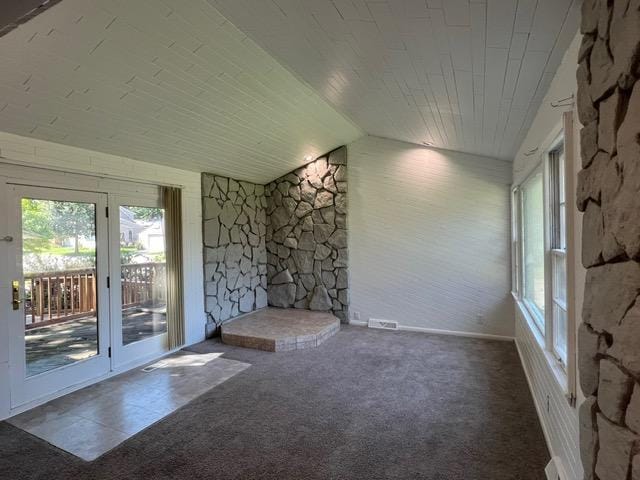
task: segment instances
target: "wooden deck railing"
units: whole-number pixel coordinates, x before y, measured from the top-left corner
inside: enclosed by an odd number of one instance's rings
[[[149,303],[154,304],[166,302],[166,263],[142,263],[140,264],[132,264],[122,265],[121,271],[122,291],[122,304],[123,308],[147,304]]]
[[[97,307],[96,282],[95,269],[83,269],[52,272],[32,273],[24,276],[25,284],[25,328],[28,329],[94,315]],[[166,263],[145,263],[143,264],[126,264],[121,266],[122,308],[128,308],[147,304],[152,305],[166,303]]]
[[[54,272],[34,273],[25,275],[25,325],[27,329],[85,316],[96,311],[96,286],[95,269],[84,269]]]

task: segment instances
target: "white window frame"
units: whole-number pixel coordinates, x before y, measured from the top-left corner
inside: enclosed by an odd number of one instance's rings
[[[568,330],[565,334],[566,343],[564,355],[557,347],[557,319],[555,315],[556,307],[567,315],[567,272],[566,211],[566,191],[565,187],[566,165],[566,160],[562,160],[562,168],[560,168],[561,158],[565,158],[564,134],[562,134],[547,153],[548,175],[547,183],[548,193],[547,199],[549,220],[548,224],[549,236],[549,247],[548,251],[549,261],[549,278],[547,283],[549,287],[550,307],[549,315],[552,320],[552,328],[550,334],[551,341],[550,350],[566,372],[568,351]],[[556,294],[557,267],[560,262],[564,262],[565,281],[565,300],[560,299]],[[560,211],[565,207],[565,220],[563,225]]]
[[[520,277],[521,261],[520,234],[519,229],[521,213],[520,192],[520,186],[514,186],[511,190],[511,258],[512,280],[511,293],[515,300],[519,300],[521,285]]]
[[[565,391],[570,404],[575,406],[576,390],[575,306],[575,283],[574,220],[571,208],[565,208],[564,249],[558,243],[556,227],[554,223],[559,206],[556,202],[554,181],[563,180],[565,205],[571,206],[571,200],[575,195],[575,187],[573,167],[574,158],[573,147],[573,112],[564,112],[563,122],[554,128],[544,145],[530,173],[519,183],[513,186],[511,191],[512,241],[512,293],[527,323],[549,363],[556,378]],[[545,326],[543,331],[535,320],[537,309],[532,309],[523,298],[523,279],[522,256],[523,252],[522,225],[522,197],[521,186],[538,171],[543,170],[544,206],[545,269]],[[553,304],[559,304],[554,294],[553,263],[554,259],[562,259],[565,263],[566,285],[566,301],[563,306],[567,315],[566,350],[566,362],[554,346],[554,319]],[[562,144],[564,149],[564,174],[557,180],[552,170],[554,161],[553,154]]]

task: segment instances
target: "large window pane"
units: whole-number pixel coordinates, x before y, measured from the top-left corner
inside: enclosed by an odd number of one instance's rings
[[[565,310],[554,302],[553,306],[554,328],[554,351],[564,365],[566,365],[567,359],[567,335],[568,331],[567,320],[567,314]]]
[[[166,268],[165,243],[164,210],[159,208],[128,206],[121,206],[119,210],[120,222],[121,289],[122,293],[122,343],[125,345],[167,332],[166,313]]]
[[[544,332],[544,307],[545,303],[544,266],[544,201],[542,173],[536,173],[522,185],[522,210],[523,276],[523,297],[526,303],[531,309],[537,324]]]
[[[25,300],[25,332],[26,376],[32,376],[94,356],[98,354],[98,337],[96,287],[96,204],[88,203],[21,198],[22,236],[22,254]]]
[[[565,157],[563,145],[559,145],[556,149],[549,154],[550,164],[550,207],[551,223],[550,221],[552,243],[551,248],[551,275],[553,308],[552,309],[553,341],[553,349],[555,354],[565,366],[567,358],[567,340],[568,336],[567,325],[567,284],[566,261],[566,211],[564,182],[565,178]]]
[[[552,266],[553,276],[552,280],[553,286],[553,299],[562,305],[566,306],[566,291],[567,287],[566,276],[566,257],[564,252],[554,251],[552,258]]]
[[[514,189],[512,192],[511,211],[512,225],[511,251],[512,255],[512,292],[519,296],[520,292],[520,267],[519,244],[519,239],[520,235],[519,228],[519,205],[520,193],[518,189]]]

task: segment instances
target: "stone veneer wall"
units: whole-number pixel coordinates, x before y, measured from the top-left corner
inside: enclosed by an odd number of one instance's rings
[[[347,264],[348,260],[347,239],[347,158],[346,147],[342,147],[266,185],[268,224],[267,230],[268,292],[269,305],[280,307],[291,307],[315,310],[330,310],[343,322],[347,322],[349,301]]]
[[[587,270],[583,311],[583,324],[578,329],[578,351],[581,389],[587,398],[580,408],[580,439],[581,455],[587,479],[614,480],[640,480],[640,262],[640,117],[639,55],[640,51],[640,0],[584,0],[581,30],[584,36],[579,56],[578,79],[578,111],[583,128],[581,132],[582,169],[578,182],[578,207],[583,213],[583,263]]]
[[[204,173],[202,177],[205,306],[207,316],[207,336],[211,335],[221,323],[240,314],[249,312],[267,306],[267,260],[265,244],[267,229],[266,208],[267,204],[264,186]]]

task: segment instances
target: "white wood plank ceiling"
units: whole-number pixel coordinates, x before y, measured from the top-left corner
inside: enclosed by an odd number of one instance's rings
[[[341,144],[349,143],[366,133],[416,143],[430,142],[439,147],[511,160],[578,25],[578,0],[96,0],[66,0],[0,39],[0,130],[117,155],[197,171],[207,171],[264,183]]]
[[[307,85],[301,82],[225,18],[205,0],[65,0],[0,39],[0,131],[12,133],[195,171],[208,171],[261,183],[267,182],[305,163],[305,157],[318,155],[362,136],[362,131],[332,107]]]
[[[232,0],[208,0],[226,17],[369,134],[417,143],[428,142],[440,147],[512,160],[561,60],[564,52],[577,32],[580,0]]]

